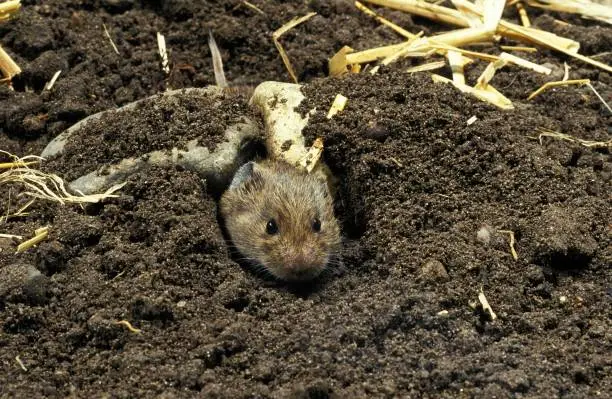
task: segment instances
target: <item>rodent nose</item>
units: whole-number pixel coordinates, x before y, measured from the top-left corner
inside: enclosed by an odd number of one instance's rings
[[[296,272],[306,271],[310,269],[319,267],[317,260],[316,252],[314,248],[306,246],[303,246],[298,250],[288,259],[290,267]]]

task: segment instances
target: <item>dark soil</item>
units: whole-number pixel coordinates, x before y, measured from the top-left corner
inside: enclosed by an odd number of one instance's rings
[[[345,274],[299,289],[263,281],[233,261],[218,222],[215,201],[195,173],[177,169],[150,168],[130,177],[119,198],[83,207],[38,201],[27,216],[1,224],[0,232],[28,236],[43,225],[50,225],[49,239],[22,254],[15,254],[15,243],[0,237],[0,397],[399,397],[612,397],[612,225],[612,158],[609,149],[594,149],[555,139],[536,140],[535,127],[549,128],[588,140],[610,140],[612,117],[588,88],[569,87],[552,90],[527,103],[526,97],[549,78],[511,66],[500,70],[492,82],[516,104],[515,111],[501,111],[446,86],[432,83],[427,73],[407,75],[403,71],[410,61],[381,70],[375,77],[367,73],[335,79],[326,78],[328,57],[344,45],[358,49],[401,41],[394,33],[359,13],[349,1],[254,2],[265,14],[234,2],[100,0],[92,2],[53,0],[44,2],[26,1],[18,17],[0,26],[1,42],[25,72],[14,80],[15,92],[0,86],[0,149],[22,156],[40,153],[48,141],[85,116],[172,88],[203,86],[214,83],[206,36],[211,28],[223,53],[228,80],[238,86],[289,78],[270,35],[287,20],[314,10],[320,14],[281,38],[308,97],[299,108],[304,113],[316,107],[305,132],[308,139],[325,138],[325,160],[340,180],[336,210],[343,229]],[[140,108],[138,124],[127,113],[100,126],[100,136],[88,137],[66,157],[45,165],[69,179],[122,158],[197,139],[210,144],[246,107],[228,100],[212,116],[196,110],[177,115]],[[562,14],[532,12],[533,23],[583,43],[583,52],[612,65],[612,27]],[[562,75],[564,60],[571,66],[571,78],[588,78],[609,103],[612,97],[612,75],[546,50],[524,57],[554,67],[554,76]],[[380,11],[412,32],[448,29],[400,12]],[[155,32],[165,33],[173,70],[167,78],[160,68]],[[337,92],[349,98],[346,109],[328,121],[325,113]],[[17,207],[27,200],[5,186],[0,189],[3,209]],[[492,321],[477,300],[481,288],[499,318]],[[497,230],[514,231],[518,261],[509,254],[508,235]],[[58,69],[63,71],[52,91],[42,91],[44,84]],[[115,54],[102,29],[105,23],[121,54]],[[485,65],[478,62],[467,75],[472,84]],[[130,332],[119,320],[127,320],[142,333]],[[466,120],[475,115],[478,121],[468,127]],[[567,26],[556,23],[552,17],[572,23]]]

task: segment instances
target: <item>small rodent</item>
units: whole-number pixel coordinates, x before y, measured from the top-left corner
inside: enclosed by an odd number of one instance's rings
[[[220,212],[234,246],[249,263],[278,279],[289,281],[299,281],[312,280],[321,274],[334,259],[340,247],[340,232],[333,208],[333,199],[326,182],[319,178],[298,169],[282,161],[267,160],[259,162],[248,162],[237,171],[228,189],[220,198]]]

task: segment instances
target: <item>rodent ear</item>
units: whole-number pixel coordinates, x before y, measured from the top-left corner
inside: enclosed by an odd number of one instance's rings
[[[248,162],[240,167],[234,176],[230,185],[229,189],[235,189],[244,184],[252,180],[255,174],[255,162]]]

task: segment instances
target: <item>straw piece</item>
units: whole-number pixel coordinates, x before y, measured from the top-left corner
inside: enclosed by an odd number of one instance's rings
[[[467,50],[457,47],[447,45],[442,43],[437,42],[431,44],[432,48],[449,50],[460,52],[463,56],[476,58],[484,60],[484,61],[493,62],[499,59],[499,57],[494,55],[478,52]],[[471,58],[466,58],[469,59]]]
[[[157,36],[158,48],[161,60],[162,69],[164,73],[169,74],[170,70],[169,66],[168,55],[165,41],[165,37],[159,32],[157,32]]]
[[[484,10],[483,13],[483,27],[487,29],[492,32],[495,32],[501,20],[505,5],[505,0],[488,0],[484,1],[482,6]]]
[[[136,334],[140,334],[142,331],[143,330],[133,327],[132,325],[129,321],[125,320],[119,320],[121,321],[117,321],[113,324],[120,325],[122,325],[126,327],[129,331]]]
[[[422,16],[439,22],[443,22],[458,26],[467,27],[472,26],[472,21],[462,13],[456,10],[450,8],[432,4],[421,0],[363,0],[369,3],[374,4]]]
[[[48,91],[52,89],[54,85],[62,71],[60,70],[58,70],[53,76],[50,81],[45,84],[44,90],[46,90]]]
[[[253,4],[245,0],[241,3],[248,7],[263,15],[265,15],[264,11],[263,11],[259,8]]]
[[[118,56],[120,54],[118,49],[111,37],[109,32],[105,24],[103,24],[102,23],[105,34],[109,40],[113,49]]]
[[[593,85],[590,82],[586,84],[594,93],[608,110],[610,113],[611,115],[612,113],[612,109],[604,99],[595,89]]]
[[[471,117],[466,121],[468,122],[466,122],[468,126],[469,126],[476,122],[477,118],[478,119],[476,115],[475,115]]]
[[[358,1],[355,1],[355,6],[361,11],[375,19],[384,25],[389,27],[396,32],[402,36],[408,39],[412,39],[416,37],[416,35],[404,29],[392,22],[379,15],[375,12]]]
[[[22,252],[36,245],[48,237],[49,227],[45,227],[36,230],[35,236],[19,244],[17,248],[16,253]]]
[[[452,83],[456,88],[465,93],[471,94],[481,100],[489,103],[506,110],[514,109],[512,102],[500,93],[495,90],[492,86],[488,85],[486,90],[472,87],[467,85],[454,82],[451,80],[436,74],[432,74],[432,80],[437,83]]]
[[[512,256],[515,261],[518,260],[518,255],[515,249],[515,236],[513,231],[507,230],[498,230],[499,233],[504,233],[509,235],[509,238],[510,242],[509,241],[510,251]]]
[[[222,57],[213,35],[211,30],[209,32],[209,36],[208,43],[212,58],[213,62],[213,69],[215,80],[217,86],[223,88],[227,88],[228,84],[224,72]]]
[[[495,313],[492,309],[484,293],[482,287],[479,292],[478,297],[479,301],[481,304],[484,311],[488,313],[492,321],[497,319],[497,315]]]
[[[590,79],[580,79],[576,80],[554,81],[546,83],[539,88],[528,96],[527,100],[531,100],[549,88],[570,85],[585,85],[590,83]]]
[[[590,18],[602,21],[607,23],[612,24],[612,3],[601,3],[585,0],[540,0],[536,1],[532,0],[527,0],[527,5],[538,8],[562,12],[579,14],[586,18]]]
[[[37,161],[32,161],[28,162],[20,161],[14,161],[16,162],[0,163],[0,169],[6,169],[24,167],[35,164],[40,163]]]
[[[523,41],[529,41],[553,48],[550,44],[562,48],[571,53],[577,53],[580,45],[578,42],[562,37],[556,35],[552,33],[533,28],[528,28],[502,20],[500,20],[497,33],[505,36]],[[456,5],[460,4],[464,8],[477,15],[482,16],[484,12],[482,8],[477,5],[466,0],[452,0]],[[534,38],[539,39],[536,42]]]
[[[532,35],[529,29],[533,28],[512,27],[512,29],[523,34],[528,37],[534,42],[544,46],[549,47],[553,49],[575,58],[584,62],[600,68],[612,73],[612,67],[601,62],[597,61],[593,59],[580,54],[573,50],[561,46],[553,42],[547,40],[546,36],[541,34],[537,35]]]
[[[491,32],[483,28],[467,28],[444,33],[430,37],[425,37],[417,39],[410,44],[405,42],[391,45],[384,46],[353,53],[346,54],[346,64],[366,63],[374,61],[381,58],[389,57],[402,51],[406,51],[405,55],[413,51],[419,53],[430,51],[432,49],[455,50],[467,55],[491,61],[499,59],[497,56],[460,49],[458,46],[469,44],[472,42],[491,38]],[[407,43],[409,47],[406,49]]]
[[[521,20],[522,25],[525,27],[530,27],[531,23],[526,10],[521,2],[517,2],[519,3],[516,3],[516,8],[519,14],[519,16]]]
[[[535,129],[540,133],[537,138],[541,146],[543,144],[542,137],[550,137],[570,142],[575,142],[585,147],[592,148],[612,148],[612,139],[605,141],[598,141],[586,140],[574,137],[570,135],[543,128],[539,128]]]
[[[533,53],[538,51],[536,47],[517,46],[501,45],[500,48],[505,51],[518,51],[529,52]]]
[[[337,94],[329,110],[327,115],[327,119],[330,119],[339,112],[343,110],[346,104],[348,99],[344,96],[341,94]]]
[[[414,73],[428,71],[438,69],[443,67],[447,64],[446,63],[445,61],[435,61],[433,62],[427,63],[412,67],[407,69],[406,72],[409,73]]]
[[[460,52],[452,50],[448,50],[446,56],[451,68],[454,83],[465,84],[464,67],[467,64],[464,62],[464,58]]]
[[[0,238],[7,239],[15,239],[22,240],[23,238],[22,236],[9,234],[0,233]]]
[[[306,21],[317,14],[316,12],[311,12],[301,17],[293,19],[282,26],[274,32],[272,36],[275,46],[279,52],[284,64],[287,69],[290,76],[295,83],[298,83],[298,80],[290,61],[284,49],[279,41],[279,39],[283,34],[292,29],[296,26]]]
[[[348,72],[347,67],[347,54],[354,51],[350,46],[344,46],[330,59],[328,63],[329,67],[329,76],[339,76]],[[352,64],[355,65],[360,65],[358,64]]]
[[[421,31],[418,35],[411,39],[406,42],[404,46],[394,53],[384,58],[381,63],[383,65],[388,65],[403,56],[407,56],[411,53],[421,54],[426,54],[423,50],[427,50],[428,48],[427,42],[423,39],[416,41],[424,33]]]
[[[14,14],[19,11],[20,7],[21,7],[20,0],[11,0],[0,3],[0,22],[9,18]]]
[[[15,355],[15,360],[20,367],[24,372],[27,372],[28,370],[21,359],[19,355],[17,355],[16,357]]]
[[[477,80],[476,89],[484,89],[486,90],[489,83],[495,74],[497,70],[503,68],[508,62],[502,59],[497,61],[489,63],[485,69],[481,74]]]
[[[272,35],[274,39],[278,39],[284,34],[298,25],[306,21],[317,14],[316,12],[311,12],[299,18],[295,18],[286,23],[278,29]]]
[[[525,68],[530,69],[536,72],[548,75],[553,71],[551,69],[534,63],[514,55],[504,52],[500,53],[500,59],[501,59]]]
[[[0,45],[0,69],[6,78],[7,77],[9,82],[12,77],[22,72],[20,68],[6,52]]]

